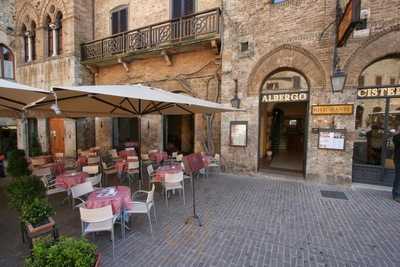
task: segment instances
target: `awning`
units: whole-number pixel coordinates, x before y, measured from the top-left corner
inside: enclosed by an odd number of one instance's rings
[[[0,79],[0,117],[20,117],[22,113],[28,106],[33,104],[38,101],[42,100],[47,97],[50,91],[36,88],[21,84],[11,81],[3,79]]]
[[[237,109],[217,103],[196,98],[186,95],[172,93],[161,89],[140,85],[97,85],[93,86],[87,86],[53,87],[54,95],[49,95],[45,100],[41,101],[29,109],[33,111],[38,110],[50,110],[52,105],[56,102],[61,112],[65,116],[78,117],[83,115],[87,116],[106,117],[131,116],[153,114],[165,114],[172,115],[202,113],[224,112],[239,111]]]

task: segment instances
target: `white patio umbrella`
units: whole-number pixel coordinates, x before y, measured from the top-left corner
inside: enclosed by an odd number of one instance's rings
[[[26,112],[27,108],[31,105],[33,105],[37,102],[43,100],[50,94],[49,90],[40,89],[21,84],[8,80],[0,79],[0,117],[21,117],[24,112],[26,116]]]
[[[54,94],[32,106],[29,110],[47,110],[52,109],[59,114],[65,114],[68,116],[81,116],[81,115],[97,117],[122,116],[126,117],[135,116],[139,118],[139,150],[141,146],[141,116],[149,114],[170,115],[178,115],[202,113],[229,112],[240,110],[217,103],[196,98],[186,95],[172,93],[161,89],[146,86],[140,85],[106,85],[84,86],[73,86],[53,87]],[[194,218],[199,218],[195,212],[194,183],[192,183],[193,197],[193,213]]]

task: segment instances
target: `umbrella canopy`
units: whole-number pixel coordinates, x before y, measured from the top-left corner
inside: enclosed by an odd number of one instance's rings
[[[46,98],[50,93],[50,91],[36,88],[28,86],[4,79],[0,79],[0,116],[5,117],[16,117],[21,116],[21,113],[25,111],[25,109],[34,104]]]
[[[164,90],[140,85],[98,85],[94,86],[83,86],[57,87],[53,88],[54,95],[49,95],[47,99],[39,102],[29,110],[50,110],[51,106],[56,102],[62,114],[73,117],[74,115],[79,116],[83,115],[88,116],[107,117],[112,116],[116,117],[121,116],[145,115],[149,114],[172,115],[234,111],[238,110],[217,103],[196,98],[186,95],[172,93]]]

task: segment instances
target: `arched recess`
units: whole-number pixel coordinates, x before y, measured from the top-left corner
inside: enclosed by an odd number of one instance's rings
[[[66,11],[66,7],[64,1],[60,0],[51,0],[53,1],[48,1],[41,11],[40,16],[43,25],[46,25],[46,16],[49,15],[51,16],[52,22],[55,22],[57,13],[60,12],[62,13],[65,18]]]
[[[359,78],[363,70],[373,63],[390,55],[400,54],[400,47],[399,43],[400,37],[400,24],[392,27],[388,30],[377,34],[371,37],[367,40],[359,47],[356,50],[346,61],[344,67],[344,71],[348,74],[347,81],[347,86],[357,87],[358,85]]]
[[[262,56],[261,58],[252,70],[249,77],[248,86],[248,96],[258,96],[266,78],[279,69],[293,69],[304,75],[307,79],[310,88],[325,88],[326,82],[326,74],[322,65],[314,55],[308,51],[300,47],[289,45],[283,45]]]

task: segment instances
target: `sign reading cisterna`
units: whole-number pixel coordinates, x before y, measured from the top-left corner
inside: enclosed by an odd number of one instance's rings
[[[392,85],[394,86],[373,87],[365,88],[359,88],[357,92],[357,98],[361,99],[368,98],[377,98],[396,97],[400,97],[400,85],[395,85],[397,86]]]

